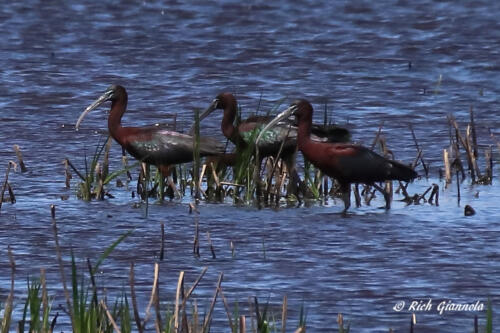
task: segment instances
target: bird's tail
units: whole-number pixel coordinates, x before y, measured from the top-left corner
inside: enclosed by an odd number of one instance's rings
[[[390,161],[392,168],[391,166],[390,176],[389,174],[390,179],[397,180],[409,181],[417,177],[418,175],[413,169],[406,165],[402,163],[395,161]]]

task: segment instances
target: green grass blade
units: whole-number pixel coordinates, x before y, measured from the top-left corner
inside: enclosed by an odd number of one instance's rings
[[[493,331],[493,327],[492,322],[493,314],[491,301],[492,300],[488,299],[487,310],[486,317],[487,321],[486,326],[486,333],[492,333]]]
[[[80,327],[81,321],[79,307],[79,299],[77,275],[77,270],[73,251],[71,249],[71,266],[72,274],[71,278],[72,284],[73,308],[73,316],[72,320],[73,320],[72,324],[74,333],[80,333]]]
[[[100,265],[119,244],[131,234],[134,230],[130,230],[124,234],[119,237],[116,241],[107,248],[99,258],[96,264],[93,268],[92,272],[94,275],[97,271]]]
[[[106,178],[104,179],[103,184],[106,185],[111,181],[118,177],[119,176],[133,169],[137,168],[140,164],[141,162],[139,161],[126,168],[112,172],[113,173],[108,174]]]

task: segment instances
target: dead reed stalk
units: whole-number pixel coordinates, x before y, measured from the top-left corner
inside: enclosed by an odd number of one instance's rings
[[[73,326],[73,330],[75,330],[73,318],[72,306],[69,292],[67,288],[65,271],[64,268],[64,264],[63,264],[61,251],[58,238],[58,233],[57,224],[55,216],[55,209],[56,209],[55,205],[50,205],[51,210],[52,224],[56,249],[57,260],[58,262],[63,288],[64,293],[71,321]]]
[[[165,236],[165,232],[164,223],[161,223],[161,238],[160,253],[159,257],[160,261],[163,261],[164,257],[164,250]]]
[[[16,154],[17,158],[18,159],[20,168],[22,173],[27,172],[27,169],[24,163],[22,153],[19,146],[16,143],[13,147]]]
[[[139,333],[143,333],[143,327],[141,323],[141,320],[138,309],[136,296],[135,289],[135,279],[134,268],[134,264],[132,261],[130,265],[130,270],[129,281],[131,293],[132,306],[133,306],[134,319],[136,323]]]
[[[410,324],[410,333],[414,333],[414,327],[416,324],[416,317],[415,313],[412,313]]]
[[[86,177],[83,176],[78,170],[70,161],[68,158],[65,158],[65,161],[78,176],[84,183],[86,181]]]
[[[72,178],[71,172],[69,170],[69,161],[70,160],[66,159],[63,161],[65,173],[65,186],[68,190],[70,187],[70,182]]]
[[[49,307],[48,299],[48,295],[46,283],[46,271],[43,267],[40,270],[40,282],[42,290],[42,313],[48,313]]]
[[[0,212],[4,199],[4,194],[8,184],[8,179],[11,168],[12,163],[13,162],[9,161],[6,172],[5,178],[0,194]]]
[[[115,332],[117,333],[121,333],[120,329],[119,328],[114,320],[112,315],[109,311],[103,299],[100,301],[100,305],[105,311],[106,315],[108,319],[112,325]]]
[[[202,329],[202,333],[207,331],[211,321],[212,317],[213,309],[214,309],[218,294],[221,288],[221,284],[223,279],[223,273],[221,272],[219,276],[219,278],[214,296],[210,305],[209,310],[205,319],[204,324]]]
[[[144,329],[146,326],[146,324],[149,319],[151,315],[151,308],[154,302],[155,302],[155,298],[157,294],[158,287],[159,273],[159,264],[155,262],[154,271],[154,277],[151,295],[150,300],[145,312],[145,315],[142,326]]]
[[[208,230],[206,233],[208,242],[210,247],[210,250],[212,254],[212,258],[215,259],[216,259],[215,249],[214,248],[213,243],[210,236],[210,232]]]
[[[477,140],[476,129],[475,125],[473,108],[471,105],[469,112],[470,116],[470,122],[472,138],[472,144],[474,156],[476,159],[478,156],[478,147]]]
[[[177,287],[176,292],[176,300],[175,304],[174,321],[174,331],[177,332],[179,331],[179,313],[181,305],[181,299],[180,301],[181,295],[181,290],[183,289],[184,277],[184,271],[181,271],[179,275]],[[182,297],[184,296],[183,294]]]
[[[486,169],[486,182],[491,185],[492,183],[493,174],[492,169],[493,171],[492,149],[491,144],[488,149],[485,151]]]
[[[231,315],[231,312],[226,298],[224,295],[223,290],[221,287],[219,292],[221,296],[228,319],[229,327],[234,328],[233,323]]]
[[[285,295],[283,299],[282,312],[282,327],[281,332],[284,333],[286,332],[286,328],[287,312],[287,295]]]
[[[439,206],[439,186],[436,184],[432,184],[432,191],[428,200],[428,202],[432,204],[434,197],[435,199],[435,205],[438,206]]]
[[[245,315],[241,315],[239,318],[239,332],[242,333],[246,333],[246,319]]]
[[[451,182],[451,170],[449,158],[449,153],[447,149],[444,149],[443,152],[443,158],[445,170],[445,180],[446,184],[445,187],[446,189]]]
[[[8,333],[11,321],[11,316],[13,309],[14,290],[15,282],[15,277],[16,267],[12,252],[9,244],[8,246],[8,253],[9,261],[11,269],[11,282],[10,291],[6,302],[3,306],[4,310],[4,313],[2,321],[2,333]]]
[[[376,135],[370,147],[370,150],[374,150],[377,143],[381,134],[381,131],[384,125],[384,123],[383,121],[381,125],[380,125]]]
[[[422,166],[424,169],[424,171],[427,178],[428,176],[428,171],[429,173],[428,167],[424,160],[423,156],[423,152],[419,145],[418,141],[414,132],[413,126],[411,124],[409,125],[413,140],[418,153],[416,161],[420,158],[421,163],[422,161]]]
[[[200,257],[200,253],[199,248],[200,248],[199,239],[199,221],[198,216],[195,216],[195,232],[193,244],[193,253],[198,257]]]

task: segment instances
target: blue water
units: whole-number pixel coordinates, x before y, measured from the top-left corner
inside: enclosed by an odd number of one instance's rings
[[[6,300],[11,275],[6,246],[12,247],[17,266],[16,290],[25,293],[25,276],[38,276],[40,268],[46,268],[54,307],[65,304],[56,263],[49,205],[56,204],[60,238],[66,261],[71,247],[84,270],[86,257],[95,262],[104,248],[128,230],[136,230],[104,263],[98,279],[112,297],[127,289],[129,262],[135,261],[139,305],[144,309],[149,299],[154,263],[158,258],[160,223],[166,225],[166,258],[161,264],[160,292],[164,300],[173,301],[179,270],[185,270],[188,283],[194,281],[204,265],[210,268],[195,295],[202,307],[208,307],[220,271],[224,273],[223,291],[232,306],[239,301],[241,313],[250,316],[247,299],[256,295],[264,303],[267,299],[280,318],[279,303],[288,294],[291,325],[298,320],[300,305],[306,306],[308,331],[333,331],[338,313],[343,313],[355,332],[405,331],[409,326],[411,300],[433,299],[434,311],[417,312],[417,330],[428,332],[472,331],[475,313],[484,325],[485,312],[447,312],[441,315],[434,309],[442,299],[466,304],[491,299],[495,310],[500,299],[498,268],[500,229],[499,186],[495,177],[492,186],[472,186],[468,177],[461,186],[461,201],[458,205],[455,182],[447,190],[437,172],[442,166],[442,150],[449,146],[448,114],[453,114],[464,129],[473,107],[480,146],[479,166],[484,170],[484,149],[493,145],[496,175],[500,118],[498,113],[499,79],[500,3],[488,1],[460,2],[405,1],[267,2],[128,2],[111,1],[105,4],[89,1],[52,4],[40,0],[0,4],[0,177],[9,160],[16,160],[12,144],[21,146],[29,172],[12,172],[9,179],[18,202],[3,204],[0,216],[0,302]],[[271,109],[283,96],[289,102],[300,96],[309,99],[316,109],[316,121],[322,121],[325,105],[332,120],[351,129],[355,141],[370,146],[379,126],[396,159],[411,163],[417,154],[408,125],[412,125],[432,172],[409,186],[410,194],[422,193],[435,182],[440,186],[440,205],[407,206],[396,200],[390,212],[378,208],[384,201],[378,196],[370,207],[352,208],[347,218],[341,217],[342,202],[330,199],[328,204],[275,210],[219,204],[200,203],[201,258],[193,257],[194,216],[188,213],[189,197],[171,203],[151,204],[149,217],[144,220],[144,209],[131,194],[133,188],[110,188],[116,199],[87,203],[75,199],[76,177],[71,190],[64,189],[64,157],[81,167],[86,153],[90,156],[106,125],[105,106],[87,116],[79,133],[72,128],[82,110],[112,84],[121,84],[128,89],[129,105],[123,123],[137,126],[167,121],[167,114],[177,114],[177,128],[184,131],[191,125],[194,110],[205,108],[220,91],[234,92],[245,115]],[[228,331],[223,304],[217,303],[212,331]],[[220,138],[220,113],[206,120],[202,132]],[[111,169],[121,169],[121,149],[113,144]],[[209,230],[218,254],[212,260],[205,235]],[[472,217],[463,217],[464,204],[471,204],[478,213]],[[396,313],[392,306],[405,300],[405,310]],[[67,329],[67,319],[59,318],[57,330]],[[16,301],[16,321],[22,308],[22,298]],[[235,243],[235,257],[231,253],[230,242]]]

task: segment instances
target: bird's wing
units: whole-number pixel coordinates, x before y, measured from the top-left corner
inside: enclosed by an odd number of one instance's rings
[[[145,162],[158,165],[161,164],[168,165],[188,162],[193,160],[193,137],[189,135],[167,130],[158,130],[151,133],[147,136],[136,136],[133,140],[129,140],[127,150],[135,157]],[[200,156],[214,155],[223,152],[223,145],[213,139],[200,137]]]
[[[272,128],[267,130],[262,136],[260,140],[261,144],[266,145],[272,145],[281,144],[282,141],[286,139],[295,141],[297,136],[297,128],[288,124],[284,123],[279,123]],[[245,122],[238,127],[238,130],[245,142],[250,143],[256,139],[260,132],[267,123],[255,123]]]
[[[410,168],[404,164],[387,159],[380,155],[365,147],[353,144],[331,144],[325,151],[325,155],[324,159],[330,161],[331,165],[340,177],[352,182],[368,183],[394,179],[409,180],[416,177],[416,173]]]

